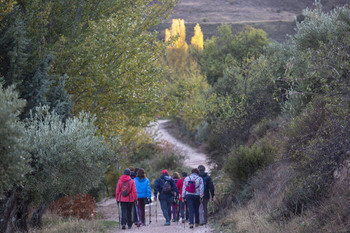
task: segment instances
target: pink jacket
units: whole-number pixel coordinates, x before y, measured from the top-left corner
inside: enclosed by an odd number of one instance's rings
[[[119,180],[116,189],[116,200],[120,202],[134,202],[136,199],[137,201],[137,192],[134,180],[129,176],[127,175],[122,175]],[[121,193],[121,187],[123,182],[126,182],[129,181],[128,186],[129,184],[129,195],[126,197],[122,196]]]

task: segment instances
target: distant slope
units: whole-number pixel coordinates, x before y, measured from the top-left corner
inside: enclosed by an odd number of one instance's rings
[[[294,34],[294,17],[299,14],[306,8],[314,9],[314,0],[179,0],[173,11],[173,15],[170,19],[159,25],[154,29],[160,32],[159,38],[164,39],[164,33],[165,29],[170,27],[172,19],[180,18],[185,20],[187,40],[189,42],[192,35],[194,26],[199,23],[206,39],[216,34],[216,28],[223,23],[232,24],[234,30],[239,31],[243,29],[245,25],[250,25],[254,27],[263,29],[267,32],[270,39],[281,42],[287,39],[286,34]],[[337,6],[342,6],[348,2],[348,0],[323,0],[321,2],[325,11],[328,11]]]

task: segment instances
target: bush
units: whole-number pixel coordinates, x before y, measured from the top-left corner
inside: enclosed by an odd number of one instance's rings
[[[244,146],[240,146],[237,150],[232,150],[226,162],[225,169],[226,173],[232,178],[230,179],[246,182],[250,176],[251,176],[255,173],[260,169],[270,164],[274,161],[275,153],[275,148],[268,143],[264,143],[260,146],[255,144],[251,147]]]

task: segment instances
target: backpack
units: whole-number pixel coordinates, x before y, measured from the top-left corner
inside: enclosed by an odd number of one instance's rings
[[[170,191],[172,190],[171,188],[171,184],[169,180],[161,179],[163,180],[163,184],[162,191],[164,194],[169,194],[173,193]]]
[[[130,188],[129,183],[131,181],[131,177],[128,181],[122,182],[121,187],[121,194],[123,197],[127,197],[128,196],[130,192]]]
[[[189,180],[187,185],[185,189],[185,191],[186,191],[190,193],[195,193],[196,191],[196,184],[195,180],[193,181],[192,182],[191,178],[188,178],[191,180]]]

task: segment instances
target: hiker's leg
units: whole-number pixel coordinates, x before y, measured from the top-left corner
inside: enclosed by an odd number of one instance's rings
[[[205,198],[204,197],[203,202],[204,216],[205,224],[207,224],[208,216],[208,207],[209,199]]]
[[[166,221],[166,222],[170,222],[169,217],[167,206],[167,200],[159,200],[160,202],[163,215]]]
[[[187,202],[188,201],[185,201],[186,205],[186,211],[185,209],[186,213],[186,220],[190,219],[189,218],[189,208]]]
[[[127,204],[128,203],[124,202],[119,203],[121,204],[121,213],[122,217],[121,222],[122,226],[125,226],[127,222]]]
[[[177,207],[176,203],[173,202],[171,206],[172,210],[173,221],[175,218],[176,220],[176,215]]]
[[[145,223],[145,198],[140,198],[139,201],[138,205],[139,205],[138,207],[139,211],[140,215],[139,213],[140,221],[143,223]]]
[[[186,195],[186,199],[188,207],[189,213],[189,222],[190,224],[194,224],[194,202],[193,195]]]
[[[199,221],[199,211],[200,201],[200,197],[196,195],[194,197],[194,211],[195,219],[195,223],[197,224],[201,223]]]
[[[132,218],[134,223],[138,223],[138,218],[136,210],[136,206],[135,203],[132,203],[133,218]]]
[[[133,209],[135,209],[134,203],[131,203],[130,202],[126,203],[127,205],[127,217],[126,215],[127,219],[128,227],[131,227],[133,223],[132,218],[132,213]]]
[[[180,202],[180,215],[182,219],[185,219],[185,215],[184,217],[185,212],[184,207],[185,209],[185,203],[181,201]]]
[[[171,221],[171,217],[172,213],[171,207],[173,199],[172,196],[171,198],[167,199],[167,208],[169,217],[169,221]]]

